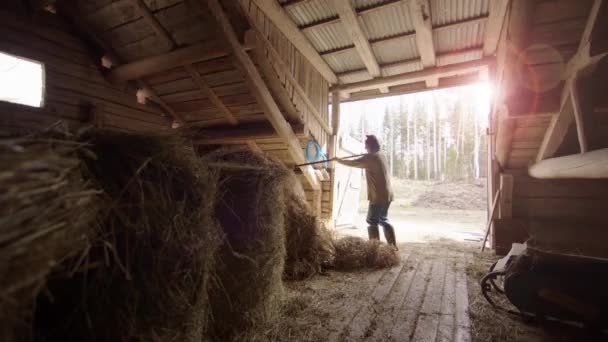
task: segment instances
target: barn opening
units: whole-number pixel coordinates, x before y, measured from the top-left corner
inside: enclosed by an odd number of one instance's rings
[[[0,50],[11,56],[2,58],[0,122],[0,340],[5,341],[292,341],[430,341],[607,340],[606,206],[608,202],[606,99],[603,86],[607,77],[608,3],[604,0],[92,0],[7,0],[0,2]],[[458,236],[408,240],[408,226],[392,245],[371,237],[340,236],[340,202],[361,200],[341,191],[355,186],[333,158],[360,152],[358,138],[375,129],[385,142],[386,168],[396,176],[396,207],[406,204],[405,221],[415,218],[403,194],[415,184],[428,184],[430,194],[452,178],[479,178],[481,193],[463,193],[459,203],[486,202],[486,210],[477,213],[487,245]],[[393,128],[400,125],[391,112],[399,112],[401,95],[406,108],[419,139],[407,149],[420,158],[399,161]],[[440,123],[454,119],[455,93],[464,93],[461,105],[466,108],[488,98],[475,84],[484,80],[494,93],[483,116],[465,116],[455,128],[442,132]],[[429,208],[431,218],[453,225],[462,215]],[[408,201],[442,202],[449,196],[422,195]],[[28,67],[31,78],[9,72]],[[421,180],[397,184],[407,174]],[[487,131],[475,126],[487,118]],[[364,109],[369,120],[355,120]],[[381,160],[373,151],[366,156]]]
[[[473,85],[370,100],[347,102],[341,108],[342,142],[340,156],[363,153],[363,143],[366,135],[373,134],[380,139],[383,153],[386,157],[395,198],[391,205],[389,217],[395,226],[399,242],[418,242],[430,241],[442,238],[460,241],[482,241],[487,217],[487,132],[492,92],[489,83],[478,83]],[[362,170],[336,165],[337,205],[335,219],[338,233],[366,237],[366,218],[368,207],[367,190]]]

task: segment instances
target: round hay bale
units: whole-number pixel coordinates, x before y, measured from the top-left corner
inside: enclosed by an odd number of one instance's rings
[[[60,279],[48,285],[55,301],[40,301],[38,311],[39,321],[38,329],[42,335],[59,340],[126,341],[131,340],[201,341],[205,335],[209,304],[207,294],[210,275],[213,271],[213,256],[220,242],[219,231],[213,217],[213,205],[216,194],[217,177],[201,164],[200,160],[186,142],[176,137],[166,136],[147,136],[99,131],[93,131],[82,138],[89,141],[97,160],[87,163],[91,176],[90,180],[105,192],[98,219],[102,230],[97,242],[87,255],[86,268],[71,279]]]
[[[288,170],[279,163],[247,150],[226,150],[222,149],[205,156],[205,162],[214,165],[220,170],[220,187],[216,204],[216,216],[223,230],[224,240],[217,257],[217,269],[210,296],[212,307],[212,336],[214,340],[227,341],[250,341],[263,340],[265,331],[276,319],[280,311],[281,298],[283,293],[282,277],[285,255],[284,211],[285,211],[284,184]]]
[[[364,268],[382,268],[391,267],[399,264],[399,256],[397,251],[391,246],[376,240],[366,240],[356,237],[345,237],[334,241],[336,253],[334,264],[335,270],[340,270],[347,271]]]
[[[313,212],[305,198],[304,192],[296,177],[292,175],[286,185],[285,189],[286,193],[285,198],[286,207],[285,216],[286,246],[286,260],[284,278],[290,280],[300,280],[308,278],[321,271],[321,266],[332,264],[335,254],[331,233],[326,229],[324,225]]]
[[[62,268],[67,273],[71,272],[69,265],[62,265],[63,261],[72,257],[80,257],[90,245],[90,240],[95,234],[95,219],[98,208],[95,200],[99,193],[83,176],[83,163],[79,156],[85,154],[87,147],[70,139],[64,134],[46,133],[20,138],[3,138],[0,142],[0,221],[0,341],[23,341],[32,339],[31,328],[36,298],[43,289],[50,273]]]

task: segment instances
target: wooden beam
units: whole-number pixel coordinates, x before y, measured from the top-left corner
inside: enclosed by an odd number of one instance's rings
[[[416,43],[421,59],[424,68],[434,67],[436,64],[436,58],[433,39],[433,35],[431,21],[431,14],[430,5],[428,0],[412,0],[409,4],[410,12],[410,16],[416,32]],[[427,86],[431,87],[434,86],[432,78],[429,80],[424,80],[427,82]]]
[[[509,117],[508,109],[506,106],[502,106],[497,114],[498,118],[498,126],[496,136],[496,159],[501,168],[503,169],[507,168],[516,123],[515,119]]]
[[[229,123],[233,125],[237,125],[238,121],[231,111],[227,108],[211,88],[207,83],[195,69],[192,65],[186,65],[184,67],[188,74],[189,74],[193,81],[199,88],[203,95],[209,99],[212,103],[226,118]]]
[[[528,171],[530,176],[537,178],[550,179],[572,178],[601,179],[608,178],[608,149],[605,148],[584,153],[561,157],[547,159],[539,162],[530,167]]]
[[[162,25],[147,6],[143,0],[130,0],[130,1],[147,23],[152,27],[156,34],[159,39],[163,40],[168,50],[172,50],[177,46],[173,39],[171,35]]]
[[[254,30],[248,30],[245,35],[245,42],[255,47],[252,51],[252,55],[265,79],[270,90],[287,116],[293,120],[298,120],[300,115],[292,100],[290,95],[286,90],[278,74],[267,57],[263,37],[259,39],[256,38],[257,32],[254,28]]]
[[[444,89],[475,83],[477,82],[478,76],[475,74],[469,74],[467,75],[458,76],[441,79],[436,87],[429,88],[425,82],[412,83],[394,86],[390,88],[388,93],[383,93],[377,90],[369,90],[356,93],[351,93],[348,98],[340,98],[343,103],[363,100],[374,99],[391,96],[403,95],[433,90]]]
[[[337,90],[349,92],[354,92],[378,88],[384,86],[391,86],[401,84],[423,81],[431,77],[447,77],[465,74],[478,71],[481,68],[486,67],[494,61],[493,58],[483,58],[483,59],[454,64],[426,69],[418,71],[400,74],[386,77],[382,77],[371,80],[351,83],[333,87],[331,90]]]
[[[591,40],[591,34],[596,24],[603,0],[595,0],[591,10],[583,33],[581,39],[577,53],[569,60],[562,76],[566,83],[562,91],[560,111],[554,116],[546,133],[537,155],[536,160],[538,162],[553,156],[561,145],[565,137],[572,122],[576,120],[577,133],[582,151],[587,149],[587,144],[584,130],[583,115],[578,94],[578,82],[577,80],[581,73],[586,71],[608,54],[604,53],[592,57],[590,53]]]
[[[109,78],[112,82],[118,82],[132,80],[140,78],[178,67],[212,59],[227,56],[228,54],[216,40],[199,43],[175,50],[165,54],[149,57],[141,60],[126,64],[120,65],[111,71]]]
[[[291,19],[289,16],[276,0],[253,0],[257,5],[265,14],[286,37],[323,76],[328,82],[333,84],[338,83],[338,79],[333,71]]]
[[[250,31],[245,35],[247,44],[256,45],[256,39],[263,43],[263,47],[268,50],[273,57],[272,62],[280,69],[282,74],[285,76],[296,92],[327,134],[331,134],[332,131],[327,122],[323,119],[316,106],[310,100],[307,93],[293,75],[289,67],[284,63],[282,58],[278,52],[267,38],[262,33],[257,26],[253,26],[254,31]],[[273,69],[273,73],[275,73]]]
[[[500,175],[500,191],[501,195],[499,198],[499,219],[507,219],[512,218],[512,201],[513,195],[514,179],[513,175],[502,173]]]
[[[177,128],[181,126],[186,123],[185,119],[178,113],[173,110],[165,101],[160,98],[152,88],[143,80],[137,80],[138,86],[147,93],[150,94],[150,99],[157,104],[171,116],[176,121],[172,123],[172,128]]]
[[[372,77],[377,77],[381,75],[381,71],[368,40],[360,26],[357,15],[351,4],[351,0],[333,0],[334,7],[342,21],[343,27],[352,40],[361,59]]]
[[[239,145],[246,144],[250,141],[264,139],[280,139],[277,133],[272,126],[265,122],[261,123],[242,124],[238,126],[208,129],[203,129],[198,131],[195,138],[193,139],[193,143],[197,145]],[[305,130],[305,126],[301,125],[293,125],[291,128],[297,138],[302,138],[306,137]]]
[[[254,152],[258,153],[263,154],[263,152],[261,149],[254,140],[250,140],[248,141],[247,142],[247,146]]]
[[[297,5],[304,4],[311,2],[313,0],[289,0],[285,2],[280,5],[285,8],[293,7]]]
[[[216,23],[222,40],[229,46],[237,67],[242,70],[248,83],[250,88],[254,93],[258,102],[262,107],[269,121],[278,134],[287,145],[289,153],[296,164],[302,164],[306,162],[300,143],[289,124],[285,119],[280,111],[267,87],[254,64],[239,41],[235,32],[231,25],[218,0],[202,0],[207,6],[209,11]],[[300,168],[313,190],[320,190],[321,187],[313,168],[309,165]],[[276,6],[279,4],[273,1]]]
[[[483,52],[484,56],[491,56],[496,53],[501,32],[505,19],[509,2],[509,0],[493,0],[489,2],[489,16],[486,28],[483,47],[484,45]]]
[[[580,88],[579,79],[575,74],[572,84],[570,92],[570,96],[573,109],[573,114],[575,121],[577,131],[577,135],[579,143],[581,153],[584,153],[588,151],[588,147],[587,136],[585,130],[584,120],[583,109],[580,96]]]

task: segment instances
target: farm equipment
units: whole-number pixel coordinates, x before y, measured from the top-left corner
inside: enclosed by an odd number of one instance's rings
[[[518,315],[568,322],[578,322],[590,327],[604,329],[608,327],[608,259],[558,253],[536,249],[523,244],[514,244],[509,254],[495,263],[481,281],[482,294],[492,306]],[[508,310],[496,303],[496,295],[504,295],[518,310]]]

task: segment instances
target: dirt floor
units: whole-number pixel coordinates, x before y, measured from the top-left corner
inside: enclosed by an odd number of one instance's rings
[[[497,258],[491,253],[480,254],[477,244],[441,240],[430,243],[405,243],[400,245],[401,265],[383,270],[371,270],[349,273],[331,271],[324,275],[318,275],[309,280],[287,283],[288,291],[283,310],[283,318],[267,339],[277,341],[478,341],[607,341],[608,336],[594,336],[581,329],[567,328],[546,322],[542,327],[537,322],[528,322],[504,312],[494,310],[482,297],[478,283],[479,279]],[[501,301],[508,309],[508,303]]]

